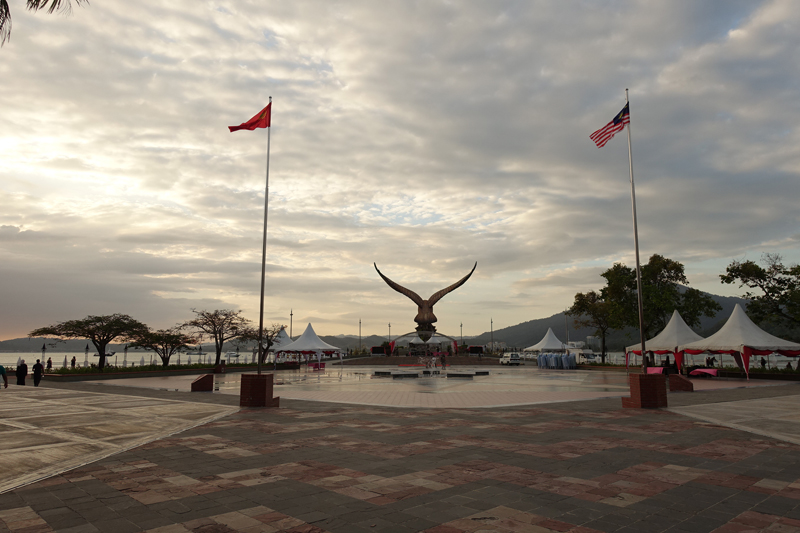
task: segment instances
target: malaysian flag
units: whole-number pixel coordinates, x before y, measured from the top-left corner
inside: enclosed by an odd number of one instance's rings
[[[596,144],[598,148],[605,146],[606,143],[613,138],[616,133],[623,130],[625,125],[630,124],[630,119],[629,104],[626,103],[623,109],[616,115],[612,121],[602,128],[594,132],[590,137]]]

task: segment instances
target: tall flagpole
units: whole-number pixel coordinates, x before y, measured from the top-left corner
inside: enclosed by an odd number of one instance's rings
[[[261,285],[260,298],[259,326],[258,339],[259,350],[258,369],[258,374],[262,374],[261,366],[261,362],[263,354],[263,324],[264,304],[265,282],[265,270],[266,254],[267,232],[268,210],[269,186],[269,165],[270,145],[271,123],[271,106],[270,109],[270,127],[267,128],[268,132],[266,167],[265,205],[264,210],[264,225],[263,232],[262,255]],[[273,101],[270,95],[269,104]]]
[[[640,260],[638,238],[638,231],[633,170],[632,161],[631,138],[631,125],[629,120],[627,127],[627,132],[629,152],[629,161],[633,223],[635,251],[638,305],[641,349],[642,359],[642,373],[646,373],[647,364],[646,355],[643,309],[643,301]],[[628,90],[626,87],[626,103],[628,106],[628,112],[630,113],[628,94]]]

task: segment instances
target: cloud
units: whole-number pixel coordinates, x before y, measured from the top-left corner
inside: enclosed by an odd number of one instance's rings
[[[143,321],[162,327],[184,319],[189,307],[235,307],[256,318],[259,298],[267,132],[228,132],[227,127],[249,119],[273,95],[267,252],[267,316],[314,318],[320,334],[352,333],[360,316],[365,334],[383,331],[387,322],[413,329],[414,306],[385,286],[371,267],[373,262],[396,281],[431,292],[458,280],[477,261],[474,278],[437,305],[440,330],[452,333],[462,321],[469,335],[487,330],[489,319],[506,326],[564,310],[576,292],[600,288],[598,273],[616,261],[633,262],[626,139],[623,133],[599,151],[587,137],[623,107],[625,87],[630,87],[633,153],[642,257],[657,253],[685,262],[692,286],[723,293],[716,276],[731,259],[772,250],[798,262],[796,187],[799,169],[797,27],[800,13],[789,0],[708,3],[623,1],[601,4],[558,2],[402,2],[333,4],[309,0],[269,6],[225,0],[214,5],[178,0],[167,5],[147,0],[131,4],[90,4],[65,17],[16,10],[13,39],[0,50],[4,112],[0,117],[0,246],[6,283],[0,338],[18,336],[41,324],[88,314],[134,310]]]

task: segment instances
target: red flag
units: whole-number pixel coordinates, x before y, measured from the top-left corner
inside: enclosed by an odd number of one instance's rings
[[[238,126],[230,126],[229,129],[232,132],[244,129],[251,130],[258,128],[266,128],[270,127],[271,113],[271,102],[255,116],[248,121],[243,123]]]

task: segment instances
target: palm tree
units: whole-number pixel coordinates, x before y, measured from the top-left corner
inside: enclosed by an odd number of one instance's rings
[[[63,12],[70,12],[72,0],[26,0],[26,6],[28,10],[35,11],[46,9],[48,13],[52,13],[57,9]],[[10,9],[7,0],[0,0],[0,46],[10,39],[11,25],[12,27]],[[74,0],[76,4],[88,3],[88,0]]]

